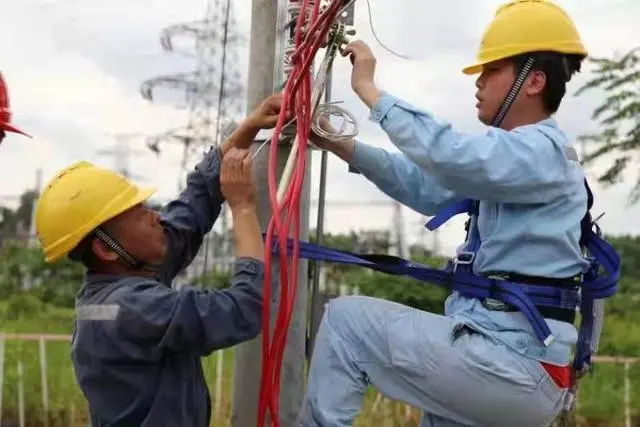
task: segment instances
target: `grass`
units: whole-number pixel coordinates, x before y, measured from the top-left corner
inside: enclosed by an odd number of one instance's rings
[[[25,407],[29,426],[42,426],[44,417],[38,342],[7,341],[5,352],[5,374],[3,392],[3,424],[9,420],[17,422],[18,394],[18,362],[22,361]],[[76,384],[69,358],[70,347],[68,342],[48,342],[46,346],[49,406],[49,426],[87,426],[87,406],[83,396]],[[623,425],[624,371],[622,365],[602,365],[595,366],[594,372],[581,381],[579,400],[579,420],[583,420],[583,425],[609,427]],[[71,329],[72,313],[68,310],[53,309],[42,306],[30,307],[28,315],[11,316],[11,310],[6,303],[0,303],[0,331],[6,332],[68,334]],[[405,406],[396,402],[383,401],[378,403],[375,413],[373,407],[376,396],[374,390],[369,390],[365,399],[364,409],[355,423],[355,427],[362,427],[374,425],[382,427],[401,426],[418,426],[419,413],[414,410],[408,414]],[[219,352],[203,360],[204,371],[210,385],[212,406],[216,404],[215,383],[217,357],[224,353],[221,406],[219,413],[214,415],[211,425],[219,426],[230,425],[233,378],[233,349],[223,352]],[[630,377],[632,389],[631,403],[636,420],[634,425],[640,425],[640,363],[630,369]]]

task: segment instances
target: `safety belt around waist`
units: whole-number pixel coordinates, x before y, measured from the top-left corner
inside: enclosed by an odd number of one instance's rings
[[[581,285],[571,288],[549,286],[548,284],[523,284],[507,280],[476,275],[465,269],[456,269],[456,262],[449,262],[445,269],[437,269],[397,257],[378,254],[362,254],[346,251],[342,251],[306,242],[300,242],[300,257],[310,260],[355,265],[390,274],[410,277],[417,280],[451,288],[462,295],[473,298],[492,298],[515,306],[528,318],[538,338],[548,346],[554,339],[547,324],[535,306],[544,306],[575,310],[580,304],[581,298],[590,300],[608,297],[615,293],[619,276],[619,258],[611,246],[593,232],[587,240],[587,245],[598,262],[593,264],[592,269],[596,268],[597,263],[610,273],[606,278],[588,273]],[[289,239],[287,252],[293,249],[293,241]],[[273,249],[274,253],[280,252],[275,242]]]

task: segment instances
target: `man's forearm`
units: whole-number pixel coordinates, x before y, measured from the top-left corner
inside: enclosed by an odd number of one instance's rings
[[[264,246],[260,226],[255,208],[253,207],[243,207],[232,209],[233,224],[235,247],[235,254],[236,258],[246,257],[255,259],[260,261],[264,261]]]
[[[355,142],[352,138],[351,140],[331,142],[327,149],[334,154],[343,160],[348,163],[350,162],[354,151]]]
[[[365,85],[357,88],[356,93],[365,104],[371,109],[379,100],[382,95],[382,93],[376,86],[373,82]]]
[[[241,149],[245,149],[249,148],[260,129],[245,120],[234,131],[231,135],[220,147],[222,158],[230,148],[235,147]]]
[[[181,270],[191,263],[200,248],[204,235],[209,232],[220,213],[224,198],[220,191],[219,180],[221,158],[217,149],[211,149],[188,175],[186,188],[182,191],[178,198],[168,203],[161,211],[161,221],[166,233],[169,248],[164,262],[165,272],[168,278],[172,279]]]

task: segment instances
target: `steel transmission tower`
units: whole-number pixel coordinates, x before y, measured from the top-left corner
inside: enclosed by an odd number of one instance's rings
[[[189,114],[186,126],[148,137],[146,142],[149,148],[159,156],[163,144],[169,142],[182,144],[183,151],[178,181],[178,192],[183,188],[187,171],[191,168],[192,161],[197,160],[208,147],[218,145],[235,129],[237,117],[243,113],[244,97],[244,90],[238,65],[239,60],[236,48],[242,40],[237,31],[230,0],[207,0],[205,16],[200,20],[168,26],[162,30],[160,40],[161,46],[165,51],[195,57],[196,62],[192,71],[168,75],[161,75],[143,82],[140,89],[142,96],[149,101],[154,101],[154,92],[160,88],[167,88],[183,92]],[[205,238],[205,243],[198,260],[191,265],[195,269],[201,268],[202,274],[207,268],[209,250],[214,253],[214,266],[226,269],[230,264],[230,244],[227,212],[223,209],[221,216],[222,239],[216,239],[217,247],[209,248],[209,237]],[[176,46],[179,38],[187,38],[193,42],[193,47],[186,52]],[[192,269],[188,276],[193,276],[198,274]]]
[[[111,148],[98,150],[96,154],[106,156],[110,156],[114,158],[116,171],[128,178],[139,180],[143,180],[143,178],[139,176],[131,174],[129,166],[129,161],[132,155],[140,155],[148,153],[138,150],[132,149],[129,143],[129,140],[139,138],[141,134],[137,133],[124,134],[120,132],[115,134],[106,134],[115,140],[115,145]]]
[[[168,130],[164,133],[146,138],[148,147],[158,155],[164,142],[177,142],[183,145],[183,155],[181,165],[181,176],[185,173],[194,154],[198,154],[211,145],[217,145],[224,136],[234,128],[236,116],[242,113],[242,103],[244,91],[238,66],[238,57],[236,47],[241,40],[236,30],[236,22],[231,12],[231,0],[208,0],[204,19],[188,23],[177,24],[164,28],[161,33],[160,42],[163,49],[168,52],[183,53],[196,58],[195,69],[187,72],[168,75],[161,75],[143,82],[140,89],[143,97],[153,102],[155,90],[162,87],[183,91],[189,114],[188,122],[184,127]],[[174,46],[176,39],[185,37],[190,38],[194,43],[194,51],[184,52]],[[179,188],[184,182],[181,178]]]

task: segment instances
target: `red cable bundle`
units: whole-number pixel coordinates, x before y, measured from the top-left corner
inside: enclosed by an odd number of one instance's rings
[[[267,409],[269,409],[271,424],[279,427],[279,404],[281,369],[284,349],[297,293],[299,251],[300,213],[300,197],[304,179],[306,150],[311,127],[312,113],[312,79],[311,64],[319,47],[326,38],[328,32],[339,11],[342,0],[333,0],[328,8],[320,15],[319,10],[319,0],[303,0],[295,30],[295,52],[292,57],[294,68],[286,83],[283,93],[283,106],[276,125],[270,146],[268,175],[270,202],[273,214],[267,232],[265,247],[265,280],[264,284],[263,309],[262,374],[258,413],[258,427],[264,427]],[[287,111],[293,111],[296,116],[296,134],[298,142],[293,148],[297,153],[295,170],[291,182],[283,196],[282,201],[278,204],[276,176],[278,140],[286,119]],[[277,237],[279,252],[280,278],[280,291],[279,308],[272,343],[269,338],[272,272],[272,251],[274,247],[273,237]],[[289,255],[287,248],[288,233],[293,221],[293,251]],[[288,265],[288,255],[292,257],[291,266]],[[308,15],[309,23],[305,22]]]

